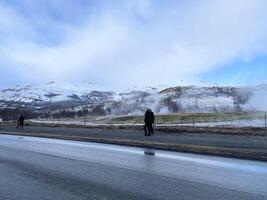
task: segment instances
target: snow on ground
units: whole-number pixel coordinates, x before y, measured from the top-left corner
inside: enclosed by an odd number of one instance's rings
[[[172,127],[179,126],[185,126],[206,127],[265,127],[265,121],[260,119],[247,119],[245,120],[236,120],[226,121],[206,122],[200,122],[176,123],[172,123],[156,124],[156,126],[168,126]],[[50,119],[52,120],[46,119],[33,119],[28,121],[35,123],[48,124],[53,124],[74,125],[96,125],[103,126],[112,125],[117,126],[121,125],[130,126],[140,126],[144,124],[136,123],[111,123],[113,124],[107,123],[96,123],[91,121],[79,119]]]

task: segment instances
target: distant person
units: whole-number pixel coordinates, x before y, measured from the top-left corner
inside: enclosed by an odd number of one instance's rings
[[[155,117],[154,114],[151,109],[147,109],[145,113],[144,120],[145,124],[144,126],[145,136],[152,136],[150,135],[154,133],[153,129],[153,125]]]
[[[144,116],[144,121],[145,125],[144,123],[144,129],[145,133],[144,136],[147,136],[148,134],[148,121],[149,113],[149,109],[146,109]]]
[[[18,128],[23,128],[24,124],[24,119],[25,121],[23,114],[21,114],[19,118],[17,124],[18,122],[17,127]]]

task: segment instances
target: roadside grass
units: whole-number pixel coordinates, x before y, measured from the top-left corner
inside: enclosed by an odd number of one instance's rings
[[[261,112],[240,112],[236,113],[186,113],[164,114],[155,114],[155,124],[188,124],[192,123],[211,122],[228,122],[240,120],[253,120],[257,119],[264,120],[265,113]],[[40,119],[40,121],[64,122],[78,122],[82,123],[103,124],[140,124],[144,123],[144,119],[143,115],[134,115],[114,116],[110,115],[108,116],[97,116],[77,117],[73,118],[45,119]]]
[[[156,115],[155,118],[155,122],[159,124],[185,124],[189,123],[206,122],[210,122],[231,121],[241,120],[260,119],[264,119],[264,113],[258,112],[240,112],[238,113],[186,113],[166,114]],[[111,124],[136,123],[143,123],[143,116],[116,116],[108,118],[102,120],[102,122],[111,123]]]
[[[264,121],[264,117],[265,113],[263,112],[239,112],[235,113],[186,113],[164,114],[155,114],[155,124],[188,124],[200,123],[205,122],[203,123],[222,122],[232,122],[240,120],[256,120],[256,119]],[[123,125],[126,124],[144,124],[144,119],[143,115],[136,115],[114,116],[110,115],[108,116],[92,116],[69,118],[64,118],[42,119],[30,120],[31,122],[35,121],[39,123],[50,123],[59,124],[63,123],[76,124],[108,124],[106,125],[119,124]],[[0,122],[0,126],[2,125],[15,124],[15,121],[11,121],[7,122]],[[30,123],[27,119],[24,123]]]

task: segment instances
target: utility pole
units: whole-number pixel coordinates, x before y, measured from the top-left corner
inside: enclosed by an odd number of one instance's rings
[[[1,130],[3,120],[1,114],[0,117],[0,128]]]
[[[60,112],[59,110],[58,122],[59,125],[60,123]]]
[[[267,126],[267,116],[266,113],[264,119],[265,117],[265,129]]]

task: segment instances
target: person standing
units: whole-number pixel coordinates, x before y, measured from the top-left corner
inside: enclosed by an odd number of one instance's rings
[[[148,123],[149,119],[148,121],[149,115],[149,109],[146,109],[144,116],[144,121],[145,125],[144,123],[144,129],[145,133],[144,136],[148,136]]]
[[[145,124],[144,127],[145,135],[143,136],[151,136],[151,133],[152,135],[154,131],[153,130],[153,125],[155,117],[154,114],[151,109],[147,109],[145,113],[144,120]]]
[[[22,128],[23,128],[24,124],[24,118],[23,114],[21,114],[18,121],[19,121],[19,127]]]

